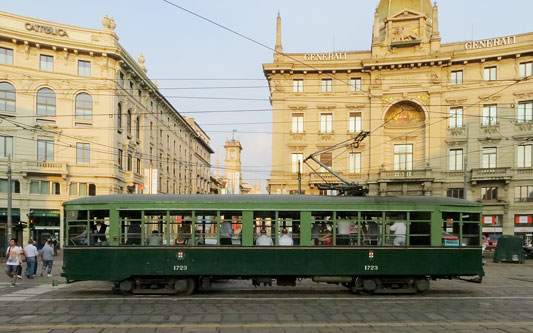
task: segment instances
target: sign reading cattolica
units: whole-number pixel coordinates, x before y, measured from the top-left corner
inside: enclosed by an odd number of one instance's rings
[[[465,43],[465,48],[466,50],[486,48],[496,47],[501,46],[515,44],[516,42],[516,36],[507,36],[509,37],[505,37],[489,39],[476,41],[473,41]]]
[[[307,61],[321,61],[340,60],[346,60],[347,58],[347,54],[345,53],[321,53],[319,54],[305,54],[304,56],[304,60]]]
[[[36,32],[43,33],[51,35],[55,35],[63,37],[68,37],[68,34],[66,30],[60,28],[31,23],[27,22],[26,24],[25,22],[25,28],[30,31],[34,31]]]

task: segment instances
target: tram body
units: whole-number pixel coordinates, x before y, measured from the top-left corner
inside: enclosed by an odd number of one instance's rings
[[[251,279],[254,284],[271,284],[274,280],[279,285],[295,285],[298,278],[310,278],[317,282],[340,283],[354,292],[370,293],[423,292],[429,290],[429,281],[444,278],[473,277],[479,282],[484,275],[481,246],[481,204],[458,199],[430,197],[347,197],[236,195],[109,195],[76,199],[65,203],[65,233],[63,275],[69,282],[93,280],[114,282],[121,292],[190,294],[199,288],[208,288],[212,279]],[[389,229],[395,222],[405,225],[404,244],[394,247],[395,234]],[[256,246],[257,239],[262,235],[272,239],[272,246]],[[293,246],[280,246],[281,237],[291,237]],[[330,242],[322,242],[324,232],[330,235]]]

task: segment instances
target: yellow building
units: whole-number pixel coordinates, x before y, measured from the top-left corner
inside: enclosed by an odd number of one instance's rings
[[[136,62],[120,44],[114,31],[116,24],[112,18],[103,17],[101,30],[79,28],[0,12],[0,160],[0,238],[5,236],[7,197],[7,158],[11,155],[13,186],[13,221],[21,238],[19,221],[30,222],[33,235],[41,242],[52,235],[60,238],[61,205],[64,201],[87,195],[122,193],[209,193],[210,139],[194,121],[181,116],[159,91],[156,83],[146,76],[145,58],[141,55]]]
[[[298,164],[312,153],[353,137],[362,130],[371,133],[357,149],[351,148],[321,154],[320,161],[351,182],[357,182],[368,189],[371,196],[422,195],[465,197],[484,204],[484,231],[489,234],[533,233],[533,167],[532,163],[533,125],[533,33],[528,33],[459,43],[441,44],[438,22],[438,8],[428,0],[381,0],[375,12],[372,46],[370,51],[309,54],[302,53],[284,54],[282,49],[280,16],[277,22],[277,36],[273,63],[264,64],[264,73],[270,84],[273,113],[272,171],[268,183],[269,193],[298,193]],[[311,162],[302,166],[302,191],[306,194],[322,194],[316,184],[340,181]]]

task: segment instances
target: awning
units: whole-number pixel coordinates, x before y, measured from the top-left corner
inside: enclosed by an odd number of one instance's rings
[[[12,208],[11,212],[12,216],[20,216],[20,209],[18,208]],[[7,216],[7,208],[0,208],[0,216]]]
[[[29,215],[35,217],[60,217],[60,212],[59,210],[55,210],[37,209],[30,209],[30,211]]]

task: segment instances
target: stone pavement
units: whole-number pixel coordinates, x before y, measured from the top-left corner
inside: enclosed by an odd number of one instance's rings
[[[5,287],[6,278],[0,289],[0,331],[19,332],[264,332],[521,332],[533,331],[533,260],[523,265],[487,263],[485,267],[487,275],[481,285],[457,280],[442,280],[432,283],[432,291],[423,295],[392,295],[368,296],[352,295],[345,289],[336,285],[318,284],[306,280],[293,287],[253,287],[249,281],[221,281],[214,284],[212,289],[187,297],[165,296],[129,296],[115,295],[111,290],[111,284],[100,282],[84,282],[52,286],[52,281],[61,282],[60,278],[38,278],[31,280],[23,279],[17,288]]]

